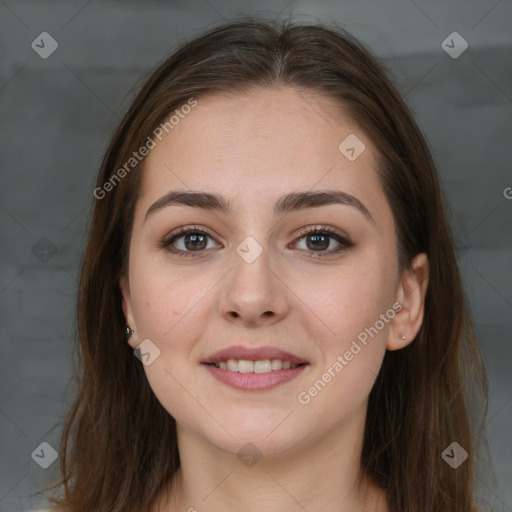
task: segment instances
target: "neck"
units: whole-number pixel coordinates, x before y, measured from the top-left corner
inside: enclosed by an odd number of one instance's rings
[[[319,439],[308,442],[303,442],[272,458],[246,459],[246,465],[235,455],[219,449],[207,440],[178,425],[178,438],[181,466],[173,481],[173,498],[164,506],[158,509],[162,512],[187,511],[221,512],[234,510],[275,512],[285,510],[304,510],[330,512],[367,512],[386,511],[384,492],[361,473],[360,463],[366,410],[357,413],[340,428]]]

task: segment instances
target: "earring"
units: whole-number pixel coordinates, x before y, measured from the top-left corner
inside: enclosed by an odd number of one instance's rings
[[[130,339],[134,332],[134,331],[130,329],[130,328],[127,324],[125,331],[126,336]]]
[[[402,333],[402,336],[401,336],[403,340],[406,340],[406,338],[405,334]]]

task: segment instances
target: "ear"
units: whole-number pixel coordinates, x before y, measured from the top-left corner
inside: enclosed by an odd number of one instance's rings
[[[127,340],[128,344],[134,349],[138,346],[137,337],[137,330],[132,307],[131,296],[127,277],[124,275],[120,277],[119,283],[122,295],[122,307],[127,325],[134,331],[134,333],[131,338]]]
[[[392,325],[386,347],[389,350],[398,350],[405,347],[413,341],[421,327],[423,320],[424,312],[425,298],[429,280],[429,264],[427,255],[424,253],[419,253],[411,262],[410,268],[404,270],[402,274],[396,295],[396,302],[402,305],[402,309],[396,314],[392,321]]]

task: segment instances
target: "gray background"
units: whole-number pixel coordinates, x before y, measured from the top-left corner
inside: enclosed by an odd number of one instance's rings
[[[2,330],[0,368],[0,512],[28,510],[42,506],[42,501],[28,495],[56,474],[58,462],[43,470],[30,456],[43,440],[58,450],[59,428],[49,430],[63,419],[73,392],[70,361],[74,336],[77,275],[95,177],[110,135],[144,77],[181,41],[240,13],[260,12],[271,16],[292,17],[304,21],[334,21],[360,38],[387,64],[431,145],[450,205],[459,258],[491,382],[488,436],[497,475],[497,493],[490,495],[486,468],[477,483],[487,509],[512,511],[512,453],[510,439],[512,411],[510,330],[512,326],[512,203],[503,192],[512,185],[512,6],[510,0],[359,2],[323,1],[237,2],[216,0],[187,2],[43,1],[6,1],[0,2],[0,107],[1,111],[0,258],[0,319]],[[47,60],[40,57],[30,45],[45,30],[58,42],[58,48]],[[460,33],[470,47],[454,60],[440,46],[452,31]]]

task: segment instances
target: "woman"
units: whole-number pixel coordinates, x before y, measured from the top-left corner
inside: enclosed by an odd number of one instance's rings
[[[473,430],[467,407],[480,398],[485,406],[486,380],[463,289],[436,171],[428,148],[410,112],[376,60],[347,34],[318,25],[306,26],[246,19],[221,25],[182,46],[150,76],[118,128],[107,151],[94,192],[94,212],[82,268],[78,301],[79,367],[78,392],[63,432],[61,449],[63,498],[54,502],[56,510],[70,512],[280,510],[338,511],[474,511],[473,483],[480,425]],[[468,391],[473,378],[478,379],[482,396]]]

